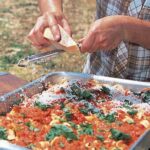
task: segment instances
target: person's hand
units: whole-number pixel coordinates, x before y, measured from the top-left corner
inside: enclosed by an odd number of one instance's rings
[[[50,13],[52,12],[48,12],[44,14],[37,19],[37,21],[35,25],[30,32],[28,36],[29,40],[31,41],[32,45],[40,49],[48,46],[51,44],[49,40],[43,37],[43,35],[45,28],[49,27],[54,37],[55,41],[59,41],[61,38],[61,37],[59,29],[58,24],[63,27],[66,32],[70,35],[71,35],[71,31],[68,23],[63,13],[62,12],[58,12],[54,13],[56,12]]]
[[[99,50],[104,50],[106,51],[115,49],[120,43],[123,39],[124,37],[124,33],[121,20],[123,18],[120,16],[107,16],[109,17],[105,17],[94,22],[89,31],[89,32],[86,37],[80,40],[79,39],[79,43],[81,43],[81,52],[88,52],[90,53],[95,52]]]

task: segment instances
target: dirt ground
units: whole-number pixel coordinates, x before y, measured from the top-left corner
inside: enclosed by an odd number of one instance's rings
[[[81,72],[86,58],[86,53],[85,55],[81,54],[68,54],[68,53],[60,55],[48,62],[37,65],[33,64],[25,68],[21,68],[17,66],[18,60],[24,57],[38,52],[29,42],[26,37],[30,30],[34,25],[39,14],[38,6],[37,1],[33,0],[0,0],[0,58],[0,71],[9,72],[26,80],[30,81],[48,73],[49,72],[60,71],[64,71]],[[86,35],[92,22],[93,22],[95,13],[95,0],[64,0],[63,7],[64,5],[64,12],[71,26],[73,34],[73,37],[76,41]]]

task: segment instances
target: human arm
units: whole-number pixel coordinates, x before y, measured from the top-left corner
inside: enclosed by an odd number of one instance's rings
[[[146,21],[142,20],[132,17],[126,16],[125,18],[124,16],[123,27],[122,27],[124,31],[124,39],[125,41],[133,43],[138,44],[148,49],[150,49],[150,21]]]
[[[150,22],[141,20],[133,17],[127,16],[123,16],[119,15],[117,16],[111,16],[105,17],[94,22],[90,29],[88,34],[87,35],[84,39],[80,41],[82,43],[81,52],[94,52],[100,50],[100,49],[105,50],[112,50],[116,48],[120,43],[122,41],[130,42],[133,43],[138,44],[144,47],[149,49],[150,47],[150,38],[146,38],[150,36]]]
[[[62,8],[63,10],[62,5],[62,0],[38,0],[39,7],[42,15],[45,13],[50,12],[61,12],[62,14]]]
[[[41,48],[49,46],[51,44],[48,40],[43,37],[43,35],[45,28],[49,27],[53,35],[55,40],[58,41],[62,38],[61,37],[59,29],[58,24],[63,27],[66,32],[71,35],[71,31],[68,23],[63,13],[62,8],[62,0],[39,0],[39,7],[41,12],[41,16],[37,19],[37,21],[35,25],[30,32],[28,36],[28,37],[32,43],[32,44],[38,48]]]

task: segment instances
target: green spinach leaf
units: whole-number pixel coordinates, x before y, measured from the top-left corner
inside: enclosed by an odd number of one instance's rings
[[[93,135],[93,133],[92,124],[80,124],[81,129],[79,130],[79,134],[84,134]]]
[[[117,141],[122,140],[130,140],[131,138],[132,137],[128,134],[122,132],[116,129],[112,128],[111,130],[110,128],[111,135],[112,133],[112,138]]]
[[[35,127],[30,123],[32,122],[28,122],[24,124],[29,128],[30,131],[38,132],[39,130],[39,129]]]
[[[73,129],[71,129],[64,125],[58,124],[59,125],[54,125],[50,130],[48,134],[46,136],[46,140],[50,141],[54,139],[55,137],[63,135],[68,141],[73,140],[77,140],[77,136],[75,134],[72,130]]]
[[[78,84],[73,83],[70,88],[71,90],[72,91],[67,93],[70,93],[75,96],[78,100],[84,100],[82,99],[88,100],[92,98],[93,98],[93,96],[90,91],[83,89],[77,85]]]
[[[106,94],[108,95],[112,95],[110,93],[110,89],[108,87],[102,86],[101,91]]]
[[[128,114],[133,116],[133,115],[137,114],[138,111],[133,109],[129,109],[127,112]]]
[[[104,137],[100,135],[96,136],[96,138],[102,142],[104,141]]]
[[[43,104],[40,102],[36,101],[34,104],[34,106],[35,106],[43,110],[47,110],[48,108],[52,108],[54,106],[50,105],[47,105]]]
[[[4,127],[0,127],[0,139],[7,140],[7,132],[5,128]]]
[[[63,109],[64,113],[65,116],[67,121],[71,121],[73,118],[73,113],[71,112],[70,111],[68,108],[65,108]]]
[[[150,101],[150,91],[145,91],[147,92],[142,93],[142,98],[143,102],[149,103]]]

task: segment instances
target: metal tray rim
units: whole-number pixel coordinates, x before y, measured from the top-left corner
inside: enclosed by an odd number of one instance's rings
[[[18,92],[24,92],[25,89],[31,86],[35,86],[33,85],[40,83],[42,86],[43,84],[42,90],[46,89],[45,88],[45,83],[46,79],[57,76],[68,77],[79,77],[85,79],[94,79],[100,81],[105,82],[105,81],[113,84],[116,83],[123,84],[138,86],[144,88],[144,87],[146,88],[150,88],[150,82],[145,82],[137,81],[122,79],[115,78],[103,76],[97,75],[87,74],[83,73],[69,72],[55,72],[51,73],[48,73],[47,75],[40,77],[40,78],[33,81],[29,83],[28,83],[21,87],[0,97],[0,102],[6,101],[7,97],[9,97],[14,94]],[[130,150],[135,150],[137,149],[130,148]],[[145,135],[144,133],[142,136],[142,138],[144,134]],[[141,140],[136,141],[138,142]],[[136,144],[135,142],[134,146]]]

